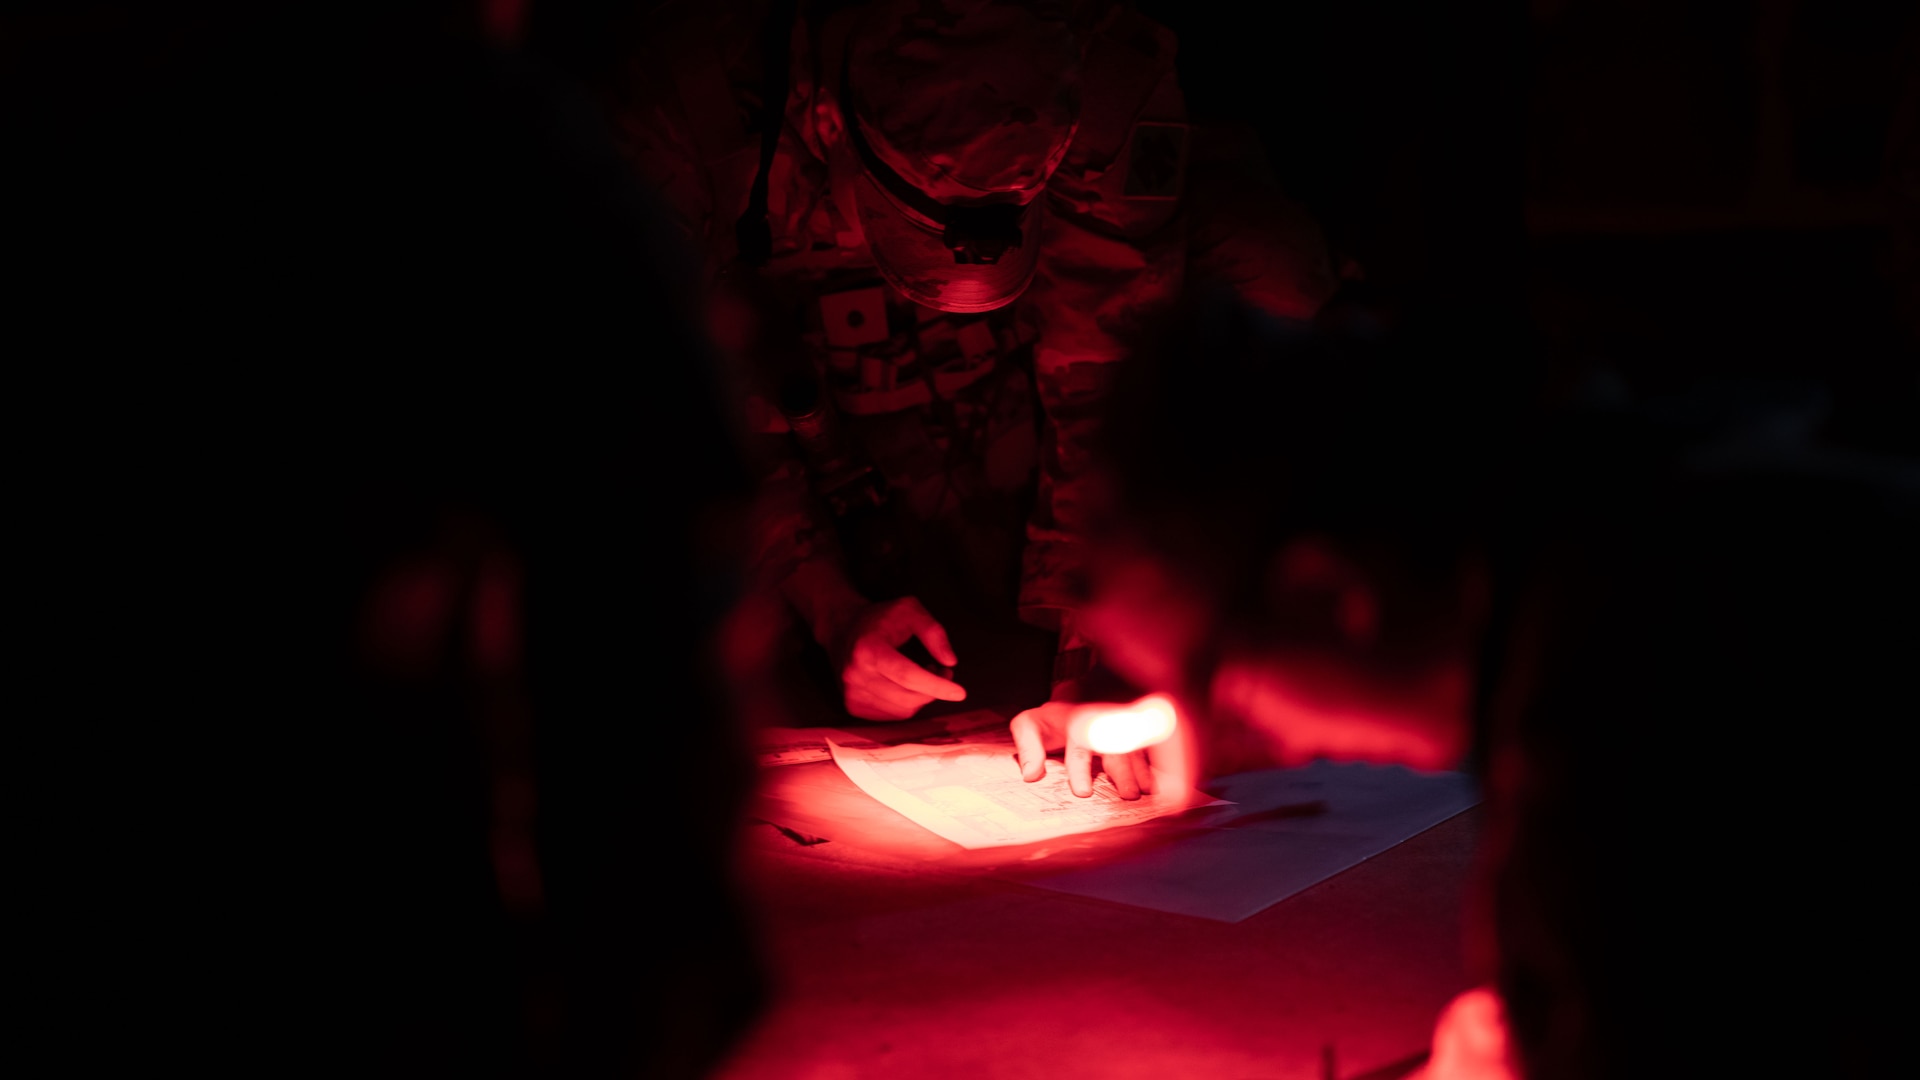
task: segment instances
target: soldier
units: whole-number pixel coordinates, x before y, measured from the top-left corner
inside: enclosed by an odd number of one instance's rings
[[[645,45],[603,89],[630,157],[707,256],[721,337],[759,355],[766,375],[748,402],[754,429],[788,449],[767,469],[768,510],[759,528],[759,568],[832,658],[846,712],[871,720],[905,719],[932,701],[965,699],[962,684],[907,658],[914,638],[940,667],[958,663],[948,625],[1003,614],[1058,634],[1050,699],[1077,701],[1095,657],[1077,630],[1086,455],[1115,363],[1128,355],[1140,325],[1193,281],[1221,281],[1276,316],[1309,317],[1332,290],[1319,232],[1250,165],[1246,145],[1190,125],[1175,74],[1173,35],[1122,4],[917,0],[858,5],[744,0],[666,5],[652,16]],[[1139,793],[1124,761],[1108,767],[1123,795]]]

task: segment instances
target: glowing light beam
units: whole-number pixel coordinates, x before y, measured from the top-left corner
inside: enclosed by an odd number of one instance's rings
[[[1104,755],[1125,754],[1163,742],[1173,734],[1177,725],[1177,715],[1171,699],[1163,694],[1153,694],[1094,717],[1087,728],[1087,743],[1094,752]]]

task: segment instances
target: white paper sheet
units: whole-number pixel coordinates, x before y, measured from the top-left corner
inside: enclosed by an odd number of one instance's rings
[[[827,744],[834,760],[853,783],[875,799],[937,835],[969,849],[1014,845],[1139,823],[1214,801],[1195,791],[1157,791],[1133,801],[1123,800],[1105,774],[1097,777],[1091,798],[1078,798],[1071,792],[1063,763],[1049,759],[1044,779],[1030,783],[1022,780],[1010,740],[973,741],[944,746],[913,744],[875,749],[846,746],[831,738]]]

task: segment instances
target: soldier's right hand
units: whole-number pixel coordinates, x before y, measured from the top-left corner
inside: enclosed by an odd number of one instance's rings
[[[959,701],[967,697],[963,686],[922,667],[899,650],[911,639],[917,638],[936,661],[950,667],[958,663],[945,631],[917,599],[908,597],[870,604],[851,620],[833,654],[843,687],[845,708],[853,716],[870,720],[905,720],[932,700]]]

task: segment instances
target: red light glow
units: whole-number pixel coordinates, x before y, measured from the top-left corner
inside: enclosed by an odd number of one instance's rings
[[[1177,714],[1171,699],[1163,694],[1152,694],[1127,705],[1093,715],[1087,727],[1087,743],[1094,752],[1103,755],[1115,755],[1129,753],[1162,743],[1173,734],[1177,725]]]

